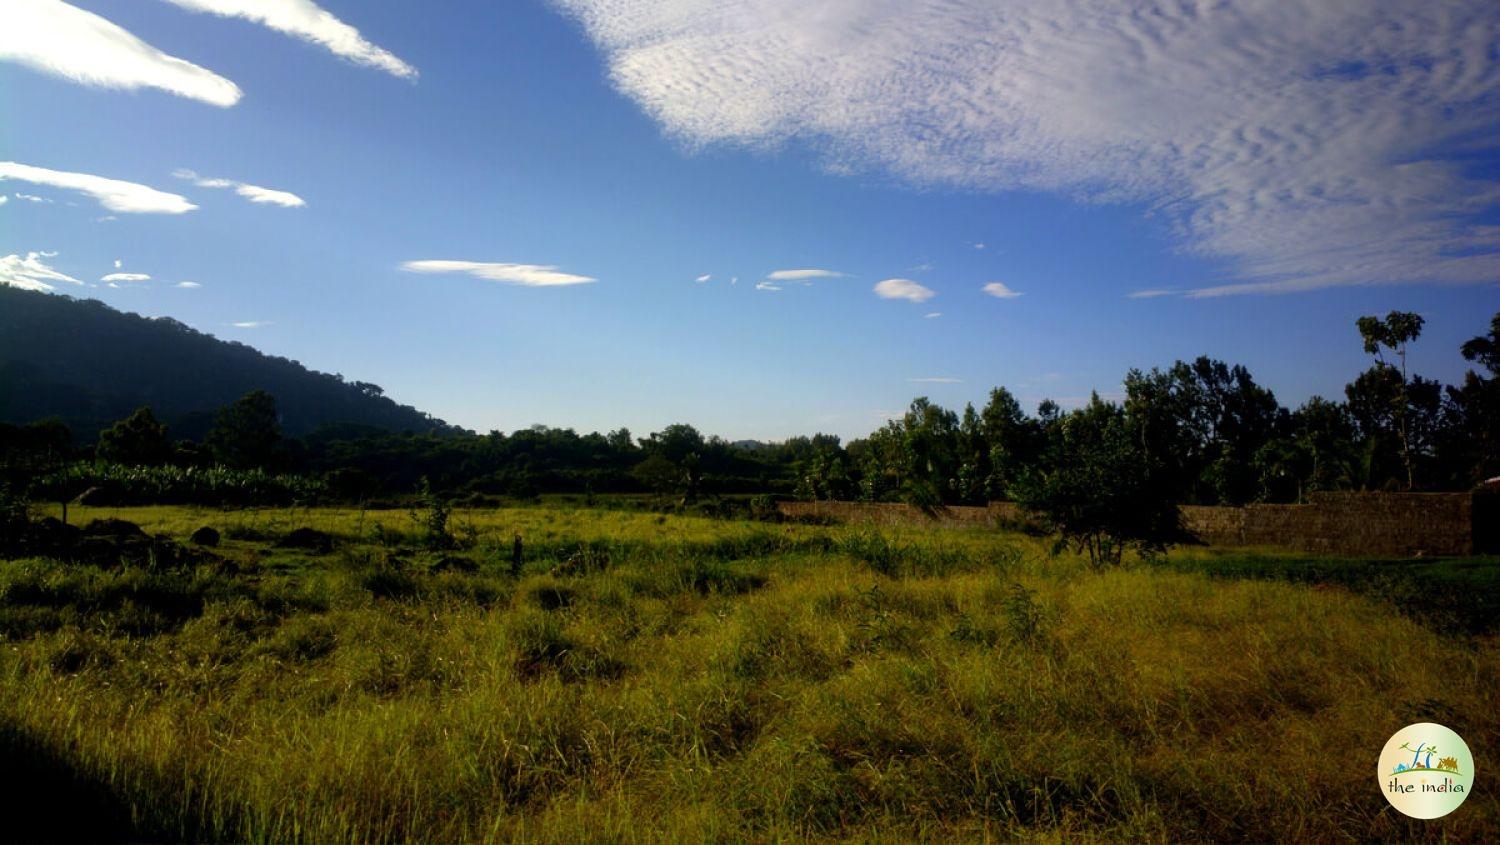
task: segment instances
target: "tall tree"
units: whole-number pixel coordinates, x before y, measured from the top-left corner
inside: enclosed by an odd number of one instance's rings
[[[52,418],[21,426],[0,423],[0,486],[10,486],[13,491],[21,492],[39,476],[51,471],[72,458],[74,452],[72,431],[59,420]]]
[[[1308,457],[1307,475],[1304,482],[1304,489],[1313,491],[1345,489],[1353,485],[1359,460],[1357,449],[1357,430],[1346,405],[1314,396],[1291,414],[1293,435],[1299,447]]]
[[[914,400],[901,421],[906,469],[906,482],[901,492],[903,500],[922,507],[933,507],[953,501],[960,462],[958,443],[959,422],[957,415],[922,396]]]
[[[992,390],[985,406],[980,415],[982,430],[988,449],[987,453],[989,474],[986,480],[986,493],[990,499],[999,500],[1010,498],[1011,488],[1024,470],[1036,460],[1041,446],[1041,428],[1038,422],[1027,417],[1017,400],[1007,389],[1000,387]]]
[[[1453,483],[1467,488],[1500,475],[1500,312],[1492,317],[1488,334],[1472,338],[1461,346],[1461,353],[1466,360],[1476,363],[1488,373],[1487,377],[1472,370],[1466,373],[1462,385],[1448,387],[1445,414],[1447,423],[1439,448]]]
[[[96,449],[96,456],[102,460],[131,465],[159,465],[169,461],[173,453],[173,447],[165,425],[157,421],[151,409],[143,406],[123,420],[102,431]]]
[[[1176,499],[1191,502],[1202,468],[1205,464],[1203,438],[1195,426],[1197,420],[1195,383],[1185,364],[1178,362],[1170,371],[1153,368],[1148,374],[1133,368],[1125,377],[1126,399],[1124,405],[1125,423],[1134,447],[1145,461],[1155,466],[1159,481],[1170,486]]]
[[[1416,454],[1413,448],[1411,400],[1407,368],[1407,349],[1409,344],[1419,338],[1425,319],[1416,313],[1392,311],[1383,319],[1373,316],[1362,316],[1355,322],[1362,338],[1364,351],[1375,358],[1375,372],[1382,373],[1370,379],[1368,396],[1378,401],[1384,398],[1399,447],[1406,478],[1406,489],[1411,489],[1415,483]],[[1394,355],[1399,363],[1393,363],[1386,357],[1388,352]],[[1377,385],[1376,380],[1385,382]]]
[[[219,410],[214,427],[208,433],[206,441],[216,460],[225,465],[240,468],[273,468],[279,464],[283,455],[283,440],[275,398],[265,390],[253,390],[232,404]]]
[[[1192,410],[1196,418],[1193,428],[1199,438],[1206,465],[1199,475],[1199,498],[1230,504],[1242,504],[1255,497],[1257,484],[1252,466],[1254,455],[1285,427],[1285,415],[1271,392],[1257,384],[1247,369],[1240,365],[1231,366],[1205,356],[1197,359],[1183,370],[1190,386],[1188,392],[1195,400]]]
[[[649,455],[660,457],[677,468],[683,503],[695,503],[700,493],[703,474],[703,455],[708,445],[696,428],[687,424],[668,425],[663,431],[652,433],[642,445]]]
[[[971,404],[967,404],[962,415],[957,435],[957,444],[959,465],[955,488],[957,500],[966,504],[984,504],[988,499],[988,489],[991,472],[989,449],[980,415]]]

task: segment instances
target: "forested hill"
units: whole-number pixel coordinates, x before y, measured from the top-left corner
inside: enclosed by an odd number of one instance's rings
[[[378,386],[310,370],[294,360],[266,355],[242,343],[225,341],[195,330],[171,318],[148,318],[112,309],[100,302],[0,287],[0,422],[23,423],[57,416],[81,439],[92,439],[99,430],[146,404],[171,427],[173,436],[198,439],[211,427],[215,410],[254,389],[265,389],[275,396],[286,434],[298,437],[326,424],[365,426],[391,431],[435,432],[451,429],[442,421],[385,397]]]

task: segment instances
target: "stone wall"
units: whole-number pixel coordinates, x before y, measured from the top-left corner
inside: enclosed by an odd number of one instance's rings
[[[1270,546],[1323,554],[1372,556],[1465,555],[1476,553],[1474,495],[1465,493],[1313,493],[1305,505],[1251,505],[1243,508],[1183,506],[1183,523],[1188,532],[1209,545]]]
[[[1481,551],[1496,551],[1487,521],[1497,514],[1496,497],[1462,493],[1316,493],[1303,505],[1252,505],[1244,508],[1182,506],[1183,525],[1189,534],[1208,545],[1274,547],[1327,555],[1384,557],[1469,555]],[[883,525],[922,525],[940,527],[988,527],[1025,520],[1025,513],[1013,503],[994,503],[986,507],[946,507],[930,514],[909,505],[844,502],[782,502],[779,506],[784,516]]]

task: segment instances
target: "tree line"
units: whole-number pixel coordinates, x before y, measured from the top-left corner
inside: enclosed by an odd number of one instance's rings
[[[1343,401],[1314,397],[1295,409],[1287,409],[1243,367],[1204,357],[1125,375],[1123,402],[1108,402],[1095,395],[1085,407],[1070,412],[1047,400],[1030,416],[1007,389],[995,388],[983,408],[953,412],[919,397],[902,417],[842,449],[824,442],[799,476],[798,489],[805,498],[898,501],[930,505],[1016,500],[1093,449],[1117,449],[1108,462],[1094,466],[1102,482],[1142,473],[1178,503],[1241,505],[1251,502],[1297,502],[1319,490],[1470,490],[1500,472],[1500,313],[1492,319],[1488,333],[1462,344],[1461,354],[1482,371],[1470,370],[1460,385],[1447,386],[1407,371],[1407,348],[1421,336],[1421,316],[1395,311],[1385,317],[1363,317],[1356,324],[1371,366],[1345,387]]]
[[[351,500],[409,494],[423,484],[448,496],[529,498],[544,493],[653,493],[689,504],[718,495],[760,493],[801,498],[903,502],[928,507],[1013,499],[1048,511],[1103,509],[1146,527],[1169,517],[1178,503],[1296,502],[1319,490],[1467,490],[1500,473],[1500,316],[1459,350],[1475,366],[1459,385],[1446,385],[1407,371],[1407,349],[1421,337],[1422,317],[1394,311],[1356,323],[1371,365],[1346,386],[1342,400],[1314,397],[1293,410],[1285,407],[1243,367],[1203,357],[1126,375],[1122,402],[1099,398],[1070,412],[1049,399],[1029,415],[1010,391],[996,387],[982,408],[947,409],[924,398],[867,437],[846,443],[825,433],[774,444],[732,443],[680,423],[638,439],[628,429],[588,434],[543,426],[480,435],[446,429],[396,434],[360,424],[330,424],[295,439],[284,434],[275,396],[259,389],[220,409],[200,440],[177,438],[148,406],[104,429],[92,445],[79,447],[66,427],[53,419],[22,426],[0,425],[0,468],[13,485],[59,465],[92,460],[116,465],[210,467],[319,476],[334,495]]]

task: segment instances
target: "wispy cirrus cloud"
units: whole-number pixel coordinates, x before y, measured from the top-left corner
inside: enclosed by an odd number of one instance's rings
[[[830,278],[839,278],[848,275],[841,272],[823,269],[806,268],[804,269],[789,269],[773,271],[765,276],[769,280],[775,282],[785,282],[789,281],[808,282],[815,279]]]
[[[924,319],[936,319],[942,316],[942,312],[931,312],[924,314]]]
[[[192,182],[199,187],[215,189],[232,189],[238,195],[258,204],[272,204],[287,208],[299,208],[307,205],[304,199],[294,193],[272,189],[233,180],[220,178],[206,178],[189,169],[179,169],[173,173],[174,177]]]
[[[0,181],[13,180],[78,192],[89,196],[98,201],[106,210],[119,213],[147,213],[180,214],[192,211],[198,207],[182,196],[157,190],[144,185],[87,174],[59,171],[11,162],[0,162]]]
[[[712,274],[704,274],[695,278],[695,282],[700,283],[706,283],[712,280]]]
[[[182,289],[198,289],[202,287],[200,283],[193,281],[180,281],[173,286]]]
[[[401,266],[404,271],[423,274],[440,274],[461,273],[485,280],[530,287],[570,286],[597,282],[596,278],[562,272],[554,265],[545,265],[477,262],[456,260],[420,260],[404,262]]]
[[[1180,292],[1169,289],[1145,289],[1143,290],[1137,290],[1126,294],[1127,298],[1138,299],[1150,299],[1177,295]]]
[[[1021,297],[1023,293],[1012,290],[1004,282],[991,282],[982,286],[981,290],[985,293],[991,296],[1004,299]]]
[[[228,324],[233,328],[242,329],[255,329],[271,325],[266,321],[241,321]]]
[[[151,88],[222,107],[233,106],[241,97],[241,90],[232,82],[188,61],[165,54],[103,17],[58,0],[5,0],[0,3],[0,60],[10,61],[87,86],[128,90]]]
[[[100,281],[108,283],[125,283],[149,281],[153,278],[149,274],[137,273],[122,273],[112,273],[101,277]]]
[[[165,0],[174,5],[190,11],[210,13],[224,17],[237,17],[257,23],[287,35],[324,47],[337,55],[353,62],[381,70],[401,78],[414,79],[419,75],[417,70],[386,50],[367,41],[356,28],[344,22],[310,0]]]
[[[1461,159],[1500,137],[1500,3],[1425,0],[1343,3],[1309,0],[1246,3],[1152,2],[1145,0],[880,0],[812,4],[798,0],[552,0],[578,20],[605,56],[613,83],[687,146],[727,143],[761,148],[796,141],[815,149],[834,172],[884,171],[918,184],[993,191],[1042,190],[1089,202],[1139,202],[1167,224],[1182,250],[1221,261],[1227,272],[1216,294],[1263,293],[1379,283],[1478,283],[1500,278],[1500,236],[1483,221],[1500,207],[1500,181],[1493,171],[1469,169]]]
[[[24,257],[16,254],[0,257],[0,285],[34,291],[49,292],[56,288],[49,282],[64,282],[83,286],[81,281],[57,270],[46,263],[46,259],[56,257],[56,252],[29,252]]]
[[[936,292],[912,280],[894,278],[881,281],[874,286],[874,291],[880,298],[905,300],[916,303],[922,303],[936,296]]]

